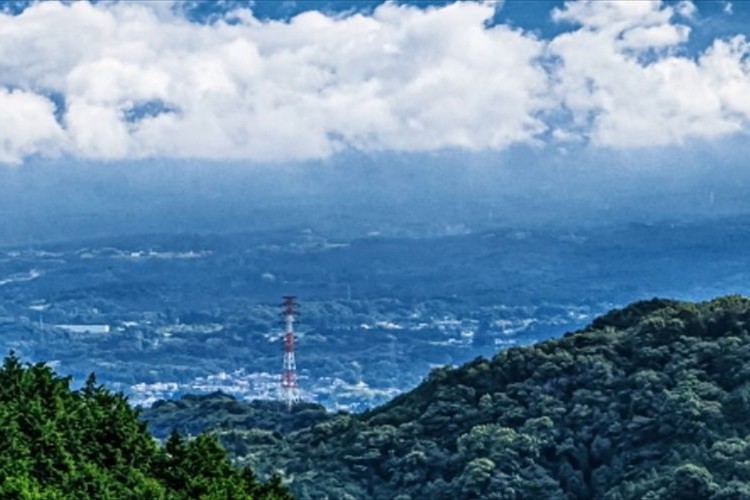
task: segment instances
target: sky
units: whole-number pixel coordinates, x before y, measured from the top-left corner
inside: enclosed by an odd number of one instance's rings
[[[389,225],[455,228],[471,225],[662,219],[750,213],[750,168],[750,2],[715,0],[690,1],[518,0],[494,1],[385,2],[366,0],[169,2],[26,2],[0,2],[0,244],[127,233],[169,231],[233,231],[277,225],[311,224],[362,235]]]
[[[746,137],[750,118],[750,5],[746,2],[710,1],[575,1],[571,2],[508,0],[504,2],[375,2],[371,1],[241,2],[9,2],[0,16],[0,163],[19,165],[36,158],[100,161],[143,159],[195,159],[263,164],[325,160],[350,151],[422,153],[453,151],[500,153],[514,147],[547,148],[552,156],[583,149],[621,151],[672,148]]]

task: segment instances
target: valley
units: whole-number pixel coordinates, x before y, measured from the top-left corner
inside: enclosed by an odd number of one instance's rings
[[[297,361],[303,398],[332,410],[363,411],[417,385],[436,366],[457,365],[510,346],[525,345],[583,327],[598,314],[632,300],[661,296],[691,299],[748,291],[748,257],[743,250],[750,241],[750,220],[733,218],[683,224],[672,222],[571,228],[505,228],[431,237],[380,236],[332,237],[310,228],[216,235],[158,234],[0,249],[0,331],[5,352],[12,350],[28,361],[44,360],[81,382],[92,371],[104,385],[125,393],[136,406],[187,394],[221,391],[244,400],[276,398],[282,359],[280,297],[293,292],[300,300]]]

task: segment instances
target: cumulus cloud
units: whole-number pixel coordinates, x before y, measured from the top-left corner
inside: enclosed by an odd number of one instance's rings
[[[0,88],[0,163],[20,163],[25,156],[38,153],[47,154],[54,154],[65,141],[64,133],[56,121],[54,115],[54,104],[47,99],[35,94],[18,90],[8,91]]]
[[[104,4],[44,2],[30,7],[19,16],[0,15],[0,63],[2,84],[41,94],[56,92],[66,96],[60,141],[71,154],[89,158],[115,158],[151,156],[288,160],[327,157],[342,148],[419,151],[453,147],[473,149],[496,148],[533,140],[546,126],[536,115],[546,104],[547,75],[536,61],[543,53],[544,43],[506,26],[484,27],[497,5],[491,3],[458,3],[441,8],[422,8],[385,4],[369,15],[330,17],[317,12],[307,12],[287,21],[258,21],[248,10],[231,13],[232,23],[221,21],[206,25],[193,24],[171,11],[137,3]],[[161,111],[148,114],[132,113],[150,102]]]
[[[558,36],[549,43],[549,53],[560,62],[554,71],[554,91],[562,106],[572,114],[571,123],[561,125],[587,138],[596,145],[621,148],[682,145],[693,139],[706,139],[747,131],[750,118],[746,97],[750,88],[750,66],[747,59],[750,47],[744,37],[715,41],[711,47],[697,57],[678,55],[679,46],[687,40],[690,29],[674,18],[694,14],[694,8],[686,7],[684,2],[673,7],[654,2],[603,2],[588,0],[569,4],[553,13],[555,20],[578,23],[582,28]]]
[[[247,9],[236,10],[209,24],[192,23],[166,2],[134,3],[40,2],[15,15],[0,13],[0,162],[17,162],[31,154],[67,154],[82,158],[111,159],[153,157],[280,161],[325,158],[342,149],[420,151],[460,148],[470,150],[501,150],[515,144],[581,141],[608,147],[642,147],[679,144],[690,138],[706,138],[745,131],[750,114],[746,97],[750,83],[746,39],[719,40],[696,58],[679,54],[691,31],[685,22],[697,12],[691,1],[669,6],[656,2],[567,2],[550,15],[572,28],[548,41],[516,28],[489,22],[503,2],[458,2],[440,7],[418,7],[385,3],[368,14],[326,15],[311,10],[287,21],[259,20]]]

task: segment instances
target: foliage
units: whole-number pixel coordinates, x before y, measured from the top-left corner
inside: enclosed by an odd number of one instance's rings
[[[195,435],[208,430],[225,429],[259,429],[268,431],[286,433],[314,425],[331,417],[322,406],[311,403],[297,403],[290,412],[285,403],[273,400],[257,400],[249,402],[240,401],[228,394],[218,391],[213,393],[200,395],[188,394],[177,400],[161,400],[142,410],[141,419],[147,422],[152,433],[159,439],[167,438],[171,430],[176,429],[182,434]]]
[[[281,437],[247,433],[244,460],[263,474],[280,468],[298,498],[565,499],[709,499],[750,498],[750,300],[734,295],[699,304],[662,300],[644,301],[602,316],[583,330],[552,341],[502,351],[490,360],[479,358],[461,368],[438,368],[416,389],[362,415],[342,415]]]
[[[12,352],[0,369],[0,498],[44,499],[85,498],[119,499],[136,498],[165,499],[226,498],[289,499],[290,495],[277,479],[265,484],[258,483],[250,469],[242,471],[234,468],[223,450],[212,436],[204,434],[186,442],[175,432],[164,447],[159,447],[124,396],[110,392],[97,384],[92,374],[80,390],[70,390],[70,378],[57,376],[46,364],[23,365]]]

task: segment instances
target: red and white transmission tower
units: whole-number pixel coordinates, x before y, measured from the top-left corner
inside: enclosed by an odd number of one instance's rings
[[[284,303],[285,328],[284,341],[284,352],[283,369],[281,381],[282,396],[287,403],[287,407],[291,411],[292,405],[300,400],[297,378],[295,355],[295,345],[296,337],[293,330],[293,325],[296,313],[295,308],[295,296],[284,296]]]

